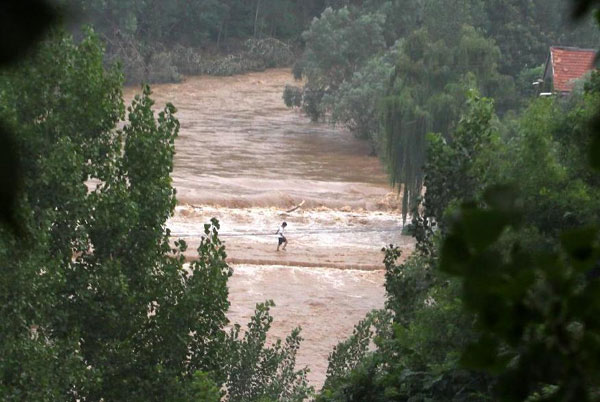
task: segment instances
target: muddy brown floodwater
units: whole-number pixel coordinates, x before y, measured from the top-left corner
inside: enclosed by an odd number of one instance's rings
[[[402,225],[397,195],[389,185],[379,159],[369,155],[369,146],[356,140],[348,133],[325,124],[312,123],[298,112],[287,109],[283,103],[282,92],[286,83],[292,83],[290,70],[280,69],[232,77],[189,77],[181,84],[155,85],[153,89],[157,107],[171,101],[177,108],[181,127],[177,142],[173,178],[178,197],[178,207],[168,223],[174,238],[184,238],[190,246],[187,256],[192,259],[205,223],[214,216],[221,221],[221,232],[234,273],[229,283],[231,308],[228,316],[232,322],[245,326],[258,303],[272,298],[277,306],[272,310],[274,322],[268,339],[285,338],[294,327],[301,326],[304,339],[297,360],[298,367],[310,367],[309,381],[318,389],[324,383],[328,355],[335,344],[351,335],[353,327],[370,310],[383,307],[385,297],[382,247],[393,242],[409,253],[413,246],[411,239],[401,235]],[[283,220],[288,221],[287,234],[289,241],[288,250],[276,252],[276,230]],[[284,212],[303,202],[302,207],[290,213]],[[130,99],[135,91],[129,88],[125,95]]]

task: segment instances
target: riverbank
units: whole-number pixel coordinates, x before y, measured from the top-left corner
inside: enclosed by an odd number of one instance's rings
[[[214,76],[229,76],[238,75],[250,72],[259,72],[271,68],[290,67],[296,58],[294,49],[290,45],[277,39],[268,37],[259,39],[250,38],[242,42],[230,44],[226,50],[219,48],[196,48],[179,45],[172,47],[166,47],[161,45],[143,46],[131,40],[110,44],[107,54],[107,64],[119,63],[124,74],[125,84],[130,85],[141,83],[178,83],[183,81],[185,76],[209,75]]]

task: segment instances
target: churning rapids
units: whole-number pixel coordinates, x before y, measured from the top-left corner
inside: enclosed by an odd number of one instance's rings
[[[398,200],[389,185],[379,160],[369,155],[368,147],[345,132],[324,124],[314,124],[297,112],[286,109],[282,99],[283,87],[292,80],[290,71],[282,69],[231,77],[189,77],[181,84],[155,85],[153,89],[157,108],[170,101],[177,107],[181,128],[177,141],[173,180],[179,197],[175,215],[168,223],[174,238],[184,238],[189,244],[189,257],[193,258],[205,223],[215,216],[221,221],[221,233],[234,274],[230,280],[230,320],[243,326],[247,323],[257,302],[273,299],[276,304],[270,338],[284,338],[294,327],[301,326],[304,340],[297,358],[298,367],[310,366],[309,381],[319,389],[324,381],[328,356],[334,345],[351,335],[353,326],[370,310],[383,307],[385,294],[381,247],[392,242],[409,252],[413,245],[410,238],[401,235],[401,219]],[[289,243],[286,251],[276,251],[277,239],[275,233],[282,220],[288,221],[287,234]],[[126,97],[131,98],[135,90],[127,89]],[[302,208],[285,213],[302,202]]]

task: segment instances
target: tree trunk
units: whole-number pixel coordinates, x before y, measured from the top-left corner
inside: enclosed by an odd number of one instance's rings
[[[254,36],[255,40],[257,38],[257,34],[258,22],[259,11],[261,0],[257,0],[256,11],[255,15],[254,30]]]
[[[225,23],[225,20],[223,20],[221,24],[220,24],[217,41],[217,49],[220,49],[220,45],[221,39],[222,34]]]

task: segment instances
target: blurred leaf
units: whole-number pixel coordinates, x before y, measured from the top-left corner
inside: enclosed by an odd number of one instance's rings
[[[590,145],[590,164],[593,169],[599,170],[600,168],[600,118],[596,118],[592,126],[595,134],[594,135],[592,141]]]
[[[509,222],[505,214],[494,210],[488,211],[477,209],[463,211],[464,238],[468,244],[478,251],[482,251],[491,244],[496,241]]]
[[[0,65],[7,64],[15,61],[24,55],[42,36],[49,27],[57,18],[57,11],[45,1],[41,0],[4,0],[0,10]]]
[[[461,358],[461,364],[472,369],[492,369],[492,371],[498,370],[502,370],[505,366],[507,362],[506,360],[498,358],[498,341],[490,337],[482,337],[476,342],[467,347]]]
[[[16,146],[9,132],[0,125],[0,220],[11,227],[13,230],[18,231],[19,226],[15,218],[16,200],[16,196],[20,187],[21,181],[21,171]]]
[[[456,275],[463,275],[466,269],[466,264],[471,257],[470,253],[464,240],[458,235],[449,235],[445,240],[442,246],[442,251],[440,259],[440,267],[442,271]]]
[[[562,245],[571,257],[577,260],[587,260],[591,258],[594,252],[593,244],[597,238],[598,230],[594,227],[584,227],[571,230],[566,232],[561,235],[561,241]]]
[[[504,185],[498,185],[492,186],[486,189],[483,196],[484,200],[491,208],[509,212],[516,210],[516,201],[519,195],[518,190],[515,185],[506,184]]]
[[[23,56],[41,37],[57,16],[56,10],[43,0],[5,0],[0,8],[0,65],[5,65],[14,62]],[[0,220],[9,225],[14,231],[19,232],[19,226],[15,217],[16,197],[20,181],[21,172],[17,150],[11,133],[4,127],[0,127]]]
[[[589,10],[600,5],[600,0],[573,0],[573,18],[578,19],[583,17],[587,14]]]

